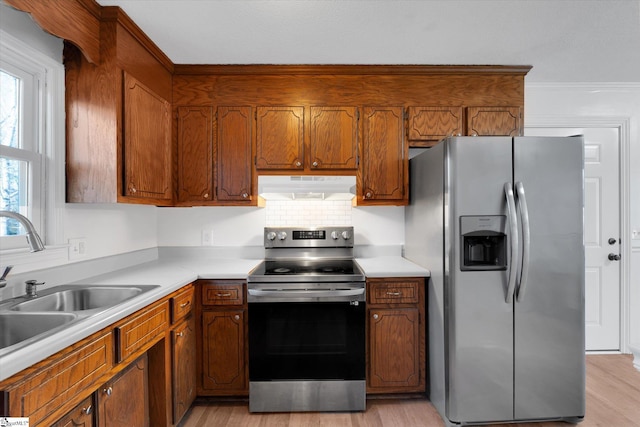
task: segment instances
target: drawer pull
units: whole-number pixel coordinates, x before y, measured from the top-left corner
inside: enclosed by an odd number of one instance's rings
[[[229,297],[233,294],[229,293],[217,293],[216,296],[219,297]]]
[[[176,334],[177,337],[181,337],[185,334],[183,332],[179,332],[177,333]]]
[[[111,386],[107,388],[103,389],[103,391],[107,396],[111,396],[113,391]]]
[[[91,414],[93,410],[92,405],[87,406],[89,407],[83,408],[81,409],[81,413],[85,415],[89,415]]]
[[[388,291],[386,294],[390,296],[401,296],[401,293],[399,292],[394,292]]]
[[[184,308],[190,305],[190,301],[180,304],[180,308]]]

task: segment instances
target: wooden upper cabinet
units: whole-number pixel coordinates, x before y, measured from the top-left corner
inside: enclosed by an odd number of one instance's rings
[[[213,138],[212,133],[213,113],[211,107],[181,106],[177,110],[178,175],[177,179],[178,185],[178,202],[194,202],[211,201],[213,197]]]
[[[408,107],[408,138],[410,147],[429,147],[434,145],[442,139],[448,136],[463,134],[463,111],[462,107]]]
[[[157,199],[171,202],[172,196],[171,163],[171,110],[170,103],[156,94],[146,86],[130,75],[125,72],[124,107],[124,169],[125,195],[141,198]]]
[[[363,163],[360,169],[360,183],[358,193],[358,204],[393,204],[402,205],[408,203],[408,149],[404,139],[404,116],[402,107],[364,107],[363,116]]]
[[[304,170],[304,108],[300,106],[291,106],[289,107],[257,107],[256,142],[256,168],[264,170]]]
[[[486,136],[490,135],[499,136],[518,136],[522,135],[522,124],[521,109],[518,107],[467,107],[467,134],[474,136]]]
[[[220,106],[217,110],[217,139],[215,147],[216,151],[216,200],[222,202],[252,202],[252,169],[251,165],[252,125],[251,107],[234,107]]]
[[[355,170],[357,166],[358,140],[358,109],[354,107],[310,107],[310,169],[332,169]]]

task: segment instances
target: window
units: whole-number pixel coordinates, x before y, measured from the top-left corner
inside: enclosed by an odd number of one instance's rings
[[[31,220],[42,239],[47,245],[58,243],[55,227],[57,220],[50,221],[46,218],[63,196],[59,183],[59,171],[63,164],[61,155],[55,144],[64,146],[56,130],[60,122],[60,117],[56,110],[61,104],[63,109],[64,96],[61,92],[64,77],[62,65],[0,30],[0,209],[21,213]],[[0,250],[19,248],[27,249],[23,228],[16,220],[0,217]]]

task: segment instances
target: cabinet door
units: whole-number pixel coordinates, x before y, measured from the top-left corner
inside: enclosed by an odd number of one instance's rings
[[[368,378],[368,385],[371,390],[376,389],[416,387],[420,384],[419,319],[419,308],[377,309],[372,307],[369,311],[369,350],[370,366]]]
[[[244,322],[245,314],[244,310],[235,310],[231,311],[202,311],[202,385],[203,389],[210,391],[217,391],[219,395],[244,393],[248,390],[245,357],[245,327]]]
[[[213,197],[213,162],[212,107],[183,106],[178,108],[177,138],[178,148],[178,201],[183,202],[194,202],[211,201]]]
[[[217,114],[217,136],[216,151],[217,189],[216,200],[221,201],[238,201],[249,202],[252,198],[252,178],[251,155],[252,129],[251,107],[218,107]]]
[[[53,427],[92,427],[95,425],[94,420],[93,399],[92,395],[82,402],[61,419],[50,426]]]
[[[355,170],[357,166],[358,134],[358,111],[356,107],[310,107],[310,169],[324,169]]]
[[[263,169],[304,170],[304,107],[291,106],[293,107],[257,107],[256,142],[256,169]]]
[[[98,410],[98,426],[103,427],[145,427],[149,425],[148,400],[147,355],[145,354],[114,379],[106,384],[97,392]]]
[[[491,135],[498,136],[518,136],[522,135],[521,115],[521,111],[519,107],[467,107],[467,134],[475,136],[487,136]]]
[[[361,187],[359,191],[359,200],[366,204],[406,204],[408,190],[408,148],[404,142],[403,107],[364,107],[363,132],[363,162],[361,170]]]
[[[463,111],[461,107],[408,107],[408,138],[410,147],[429,147],[434,145],[443,138],[453,135],[458,135],[463,133]]]
[[[172,379],[173,401],[173,423],[176,424],[180,421],[195,399],[196,393],[196,353],[195,316],[192,315],[184,322],[172,331]]]
[[[171,124],[170,103],[158,96],[135,78],[125,72],[124,105],[124,135],[123,146],[124,168],[124,195],[139,198],[153,199],[170,204],[172,198],[171,165]]]

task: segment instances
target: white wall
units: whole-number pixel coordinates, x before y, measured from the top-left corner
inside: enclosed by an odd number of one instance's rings
[[[580,123],[591,120],[598,122],[622,123],[621,136],[623,144],[627,143],[628,150],[623,157],[621,169],[627,173],[623,178],[623,192],[626,184],[627,208],[623,216],[622,233],[624,265],[622,274],[623,282],[621,309],[623,331],[622,343],[623,349],[628,350],[628,344],[637,346],[640,352],[640,268],[640,235],[632,231],[640,231],[640,83],[624,83],[572,84],[525,84],[525,127],[532,124],[563,124],[573,128],[572,121]]]

